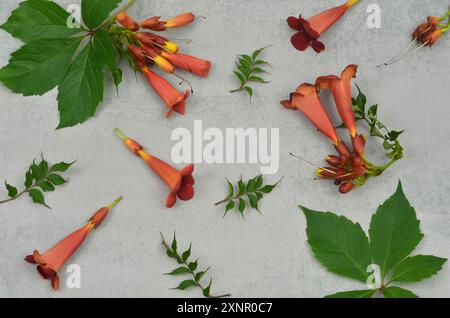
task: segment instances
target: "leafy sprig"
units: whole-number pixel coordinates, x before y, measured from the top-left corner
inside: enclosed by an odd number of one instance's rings
[[[265,84],[270,83],[261,77],[262,73],[270,74],[263,69],[263,65],[269,65],[269,63],[261,59],[258,59],[259,55],[269,46],[267,46],[253,52],[251,55],[239,55],[236,63],[236,68],[233,72],[240,82],[240,87],[236,89],[230,91],[230,93],[245,91],[249,96],[251,101],[254,92],[253,88],[249,86],[249,83],[256,83]]]
[[[46,204],[43,192],[51,192],[55,191],[55,187],[68,182],[56,172],[64,172],[69,169],[74,162],[68,163],[62,162],[49,166],[49,164],[42,155],[39,163],[34,160],[28,169],[25,174],[25,180],[24,184],[25,188],[19,192],[17,188],[5,181],[5,186],[8,192],[9,199],[1,200],[0,204],[15,200],[27,193],[33,201],[34,203],[41,204],[49,208],[51,208]]]
[[[230,211],[236,208],[240,213],[243,219],[244,217],[244,212],[248,204],[252,208],[256,210],[260,213],[258,206],[258,202],[262,199],[264,194],[271,193],[281,180],[272,185],[264,185],[263,175],[259,175],[254,178],[244,182],[242,176],[235,186],[227,178],[228,188],[228,196],[224,199],[214,204],[217,206],[221,204],[227,203],[225,210],[224,216]],[[247,197],[247,201],[243,199]]]
[[[417,218],[415,211],[404,194],[401,184],[400,182],[396,192],[378,208],[372,218],[367,236],[359,224],[330,212],[320,212],[301,207],[307,220],[307,231],[308,242],[315,257],[330,272],[360,281],[368,285],[369,289],[341,292],[325,297],[336,298],[370,298],[377,293],[381,293],[387,298],[412,298],[419,297],[412,292],[396,285],[400,283],[408,283],[421,281],[436,274],[441,270],[447,259],[429,255],[410,255],[423,238],[420,228],[420,222]],[[377,283],[377,273],[380,277]]]
[[[191,252],[192,248],[192,244],[190,244],[188,249],[186,250],[180,255],[178,251],[178,245],[175,233],[172,241],[171,246],[167,243],[162,233],[160,233],[162,241],[162,244],[166,250],[167,255],[171,258],[175,259],[180,266],[181,266],[166,274],[175,276],[182,275],[191,275],[193,278],[184,280],[174,289],[183,290],[193,287],[197,287],[201,289],[204,297],[211,298],[220,298],[229,297],[232,295],[227,294],[216,296],[211,295],[212,278],[211,277],[207,286],[202,285],[201,281],[210,268],[210,267],[202,271],[198,271],[198,258],[194,261],[190,260]]]
[[[389,130],[378,118],[378,106],[377,104],[370,106],[366,111],[367,100],[366,96],[361,90],[357,84],[358,94],[356,98],[352,98],[352,107],[355,114],[355,119],[358,121],[364,121],[368,125],[370,136],[377,137],[383,139],[383,147],[387,152],[388,150],[387,157],[395,161],[402,159],[404,155],[404,150],[399,141],[399,137],[404,131]],[[341,125],[340,127],[345,127],[345,125]]]

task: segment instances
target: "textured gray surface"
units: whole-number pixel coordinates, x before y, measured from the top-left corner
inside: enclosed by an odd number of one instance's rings
[[[238,297],[318,297],[341,290],[360,289],[363,285],[327,272],[312,256],[306,244],[304,217],[297,208],[298,203],[317,210],[331,210],[357,221],[366,229],[372,213],[394,191],[399,179],[418,214],[425,237],[416,252],[449,257],[450,235],[449,199],[450,151],[447,146],[450,127],[448,76],[450,40],[446,36],[431,50],[425,49],[389,68],[379,70],[374,66],[400,50],[409,40],[409,32],[427,15],[444,13],[448,0],[363,1],[323,37],[328,49],[319,56],[310,50],[303,54],[294,50],[289,41],[292,32],[285,23],[285,17],[302,12],[308,16],[343,1],[281,0],[235,0],[140,1],[129,12],[139,20],[157,14],[165,17],[190,10],[208,18],[186,28],[170,32],[174,37],[194,39],[191,44],[183,46],[183,51],[209,59],[215,63],[209,79],[192,78],[196,93],[188,100],[186,117],[176,116],[164,121],[162,104],[140,76],[137,81],[127,65],[123,65],[124,79],[117,98],[112,84],[107,88],[105,99],[96,117],[81,126],[55,131],[58,121],[55,89],[41,97],[21,97],[0,86],[0,179],[22,185],[22,175],[32,158],[43,152],[50,161],[79,159],[69,174],[70,182],[56,192],[46,195],[52,210],[37,206],[25,198],[0,206],[0,297],[43,297],[156,297],[199,296],[198,291],[181,292],[168,290],[179,280],[160,274],[176,267],[160,246],[159,230],[169,236],[176,229],[180,245],[193,242],[193,255],[198,256],[203,266],[211,265],[215,292],[229,292]],[[389,126],[407,130],[401,140],[407,151],[406,158],[381,177],[369,181],[366,186],[345,196],[339,195],[331,183],[313,180],[313,169],[287,155],[291,151],[318,162],[332,150],[326,139],[319,135],[301,115],[282,109],[278,103],[303,81],[313,81],[317,76],[340,72],[349,63],[360,64],[357,81],[367,94],[369,103],[379,103],[381,115]],[[177,127],[192,128],[194,119],[203,119],[203,127],[280,127],[280,176],[284,175],[283,184],[262,202],[263,217],[251,211],[244,222],[236,213],[222,219],[223,209],[212,205],[226,193],[224,178],[253,177],[259,170],[257,165],[196,165],[195,177],[197,181],[195,200],[176,205],[171,211],[164,208],[166,189],[138,158],[133,157],[113,134],[113,127],[119,127],[163,159],[170,159],[170,132]],[[62,288],[57,294],[51,290],[49,282],[40,279],[34,267],[23,262],[23,257],[34,249],[43,251],[80,226],[95,210],[122,194],[124,199],[97,231],[93,233],[69,262],[81,265],[82,289],[68,289],[64,283],[67,274],[61,270]],[[273,44],[264,57],[272,63],[272,83],[258,88],[252,106],[245,95],[227,93],[237,84],[231,73],[236,55],[268,44]],[[411,289],[421,296],[450,296],[450,272],[447,265],[437,277],[412,285]],[[6,65],[11,52],[20,46],[21,42],[0,31],[0,65]],[[366,7],[371,3],[379,3],[382,9],[382,29],[366,28]],[[19,0],[3,0],[0,21],[5,21]],[[375,153],[380,145],[371,139],[368,156],[375,161],[385,159]],[[72,1],[57,1],[65,5]]]

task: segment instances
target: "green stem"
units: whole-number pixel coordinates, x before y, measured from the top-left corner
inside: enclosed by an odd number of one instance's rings
[[[0,201],[0,205],[1,204],[12,201],[18,198],[24,194],[24,193],[28,192],[31,188],[27,188],[25,189],[19,193],[14,197]]]

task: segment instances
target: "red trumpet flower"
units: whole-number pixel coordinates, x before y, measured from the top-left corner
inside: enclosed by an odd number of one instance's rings
[[[175,54],[167,52],[161,52],[161,56],[177,67],[183,69],[196,75],[202,77],[208,77],[211,66],[211,62],[188,55],[184,54],[176,53]]]
[[[146,29],[150,29],[156,31],[163,31],[169,28],[175,28],[182,27],[193,22],[195,18],[194,14],[189,12],[190,13],[185,13],[172,18],[167,21],[160,21],[160,17],[153,17],[141,22],[140,26]]]
[[[38,271],[44,279],[50,279],[52,287],[55,291],[59,289],[59,280],[58,271],[64,264],[80,246],[86,238],[92,229],[98,227],[103,221],[109,212],[122,198],[120,197],[110,205],[100,209],[91,217],[86,225],[71,234],[62,240],[53,247],[43,254],[40,254],[36,249],[32,255],[25,256],[25,260],[29,263],[34,264],[38,264],[37,269]]]
[[[355,138],[357,133],[355,121],[355,115],[352,109],[352,100],[350,83],[351,79],[355,77],[357,70],[357,65],[352,64],[346,67],[339,77],[333,75],[320,77],[316,81],[316,86],[322,89],[329,89],[331,90],[340,116],[349,131],[352,138]]]
[[[161,36],[157,35],[147,32],[137,32],[136,35],[137,40],[141,42],[144,45],[148,47],[157,46],[162,48],[172,53],[177,53],[179,48],[178,49],[178,45],[172,42]]]
[[[123,26],[129,30],[133,31],[137,31],[140,27],[138,23],[137,23],[125,12],[121,12],[116,15],[116,17],[117,21]]]
[[[308,119],[326,136],[336,145],[340,142],[339,141],[334,127],[318,95],[317,88],[313,85],[305,83],[299,86],[295,92],[291,94],[291,99],[282,101],[281,104],[288,109],[300,109]]]
[[[125,136],[117,129],[115,129],[116,132],[121,138],[132,152],[141,157],[169,188],[169,193],[166,199],[166,207],[171,208],[175,205],[178,196],[179,200],[187,201],[193,198],[194,194],[194,190],[193,186],[195,181],[192,175],[194,168],[193,164],[188,165],[180,171],[177,170],[165,162],[145,152],[140,144],[133,140]]]
[[[290,27],[298,32],[291,37],[291,42],[296,49],[303,51],[307,49],[311,45],[314,50],[319,53],[325,49],[324,44],[318,40],[322,34],[342,17],[347,11],[349,9],[359,2],[359,0],[348,0],[346,3],[338,7],[332,8],[314,16],[307,20],[300,16],[299,18],[292,16],[287,19],[288,24]]]

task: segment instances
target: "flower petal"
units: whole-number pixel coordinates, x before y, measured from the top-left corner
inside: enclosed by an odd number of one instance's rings
[[[315,52],[319,53],[323,51],[324,49],[325,51],[325,46],[322,42],[317,40],[313,40],[311,43],[311,45]]]
[[[189,184],[183,184],[177,192],[177,194],[178,198],[184,201],[187,201],[193,198],[195,192],[193,186]]]
[[[309,39],[304,32],[296,32],[291,38],[291,42],[292,44],[297,50],[304,51],[309,47],[310,41]]]
[[[290,27],[295,30],[299,31],[303,30],[303,28],[300,22],[299,18],[293,16],[289,16],[291,17],[288,17],[287,22],[289,26]]]

